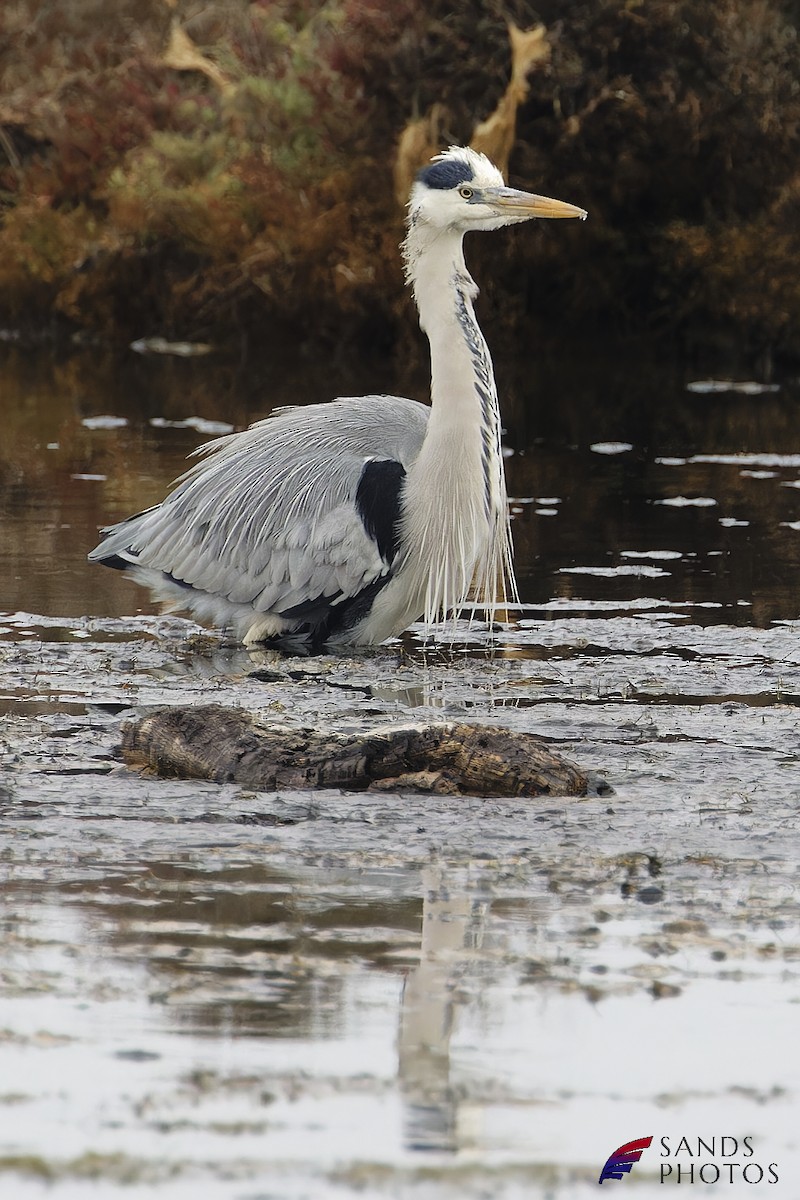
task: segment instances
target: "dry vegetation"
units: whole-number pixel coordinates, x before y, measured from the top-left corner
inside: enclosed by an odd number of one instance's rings
[[[443,140],[465,140],[495,106],[509,78],[506,18],[525,28],[541,21],[547,26],[551,56],[531,77],[510,167],[513,179],[588,207],[591,221],[560,236],[508,237],[474,250],[491,257],[492,286],[506,293],[510,329],[523,311],[545,323],[558,311],[583,327],[723,336],[730,344],[800,354],[798,123],[800,119],[796,6],[776,0],[539,0],[471,0],[457,7],[435,0],[211,0],[203,5],[162,0],[7,0],[0,8],[0,321],[16,326],[55,326],[122,338],[152,334],[217,340],[272,327],[340,336],[349,316],[353,336],[374,338],[396,330],[402,284],[397,253],[400,217],[393,194],[394,155],[403,127],[435,105]]]

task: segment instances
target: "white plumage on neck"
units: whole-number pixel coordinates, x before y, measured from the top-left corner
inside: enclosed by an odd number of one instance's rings
[[[408,472],[404,494],[403,572],[409,591],[419,596],[426,622],[432,622],[448,611],[461,609],[473,588],[479,602],[491,605],[517,595],[513,573],[507,499],[500,441],[500,414],[490,354],[474,314],[473,301],[478,289],[467,271],[463,251],[463,231],[454,227],[436,228],[412,215],[403,249],[408,280],[414,291],[421,327],[429,338],[431,359],[431,416],[419,456]]]

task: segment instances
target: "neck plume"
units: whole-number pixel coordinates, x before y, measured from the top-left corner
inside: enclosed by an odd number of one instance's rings
[[[434,228],[411,216],[403,248],[407,278],[413,289],[421,326],[429,339],[431,359],[431,412],[426,438],[406,480],[405,511],[406,578],[412,578],[428,624],[452,609],[456,614],[470,597],[490,607],[516,597],[506,488],[501,449],[501,421],[491,356],[472,307],[477,290],[465,264],[461,232]]]

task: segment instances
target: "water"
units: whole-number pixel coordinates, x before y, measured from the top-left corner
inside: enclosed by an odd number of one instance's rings
[[[0,449],[0,752],[1,974],[0,1170],[8,1196],[144,1200],[389,1197],[582,1200],[594,1193],[602,1163],[624,1141],[656,1138],[623,1186],[656,1197],[662,1165],[729,1168],[750,1196],[795,1196],[798,1169],[800,947],[797,720],[800,674],[795,588],[800,496],[795,384],[773,391],[685,388],[703,377],[621,361],[547,357],[508,373],[508,467],[524,608],[496,639],[492,658],[480,623],[432,646],[416,631],[387,647],[346,658],[285,659],[267,650],[249,654],[179,619],[158,617],[142,591],[84,560],[100,526],[157,500],[204,434],[186,418],[242,425],[297,396],[380,389],[424,395],[423,368],[410,364],[399,384],[385,363],[348,377],[329,364],[299,371],[273,360],[256,376],[234,361],[84,354],[59,360],[5,346],[0,391],[6,436]],[[498,801],[414,795],[266,792],[132,774],[118,760],[119,724],[144,706],[212,701],[263,710],[279,721],[357,726],[394,719],[469,718],[539,733],[591,774],[586,800]],[[716,1140],[713,1150],[661,1157],[682,1138]],[[775,1163],[780,1182],[749,1182]]]
[[[509,488],[513,498],[514,533],[522,599],[540,606],[554,598],[616,602],[647,596],[702,605],[701,619],[762,626],[798,615],[794,589],[800,553],[800,452],[792,439],[800,388],[787,381],[773,392],[690,391],[674,371],[598,362],[562,365],[545,357],[532,379],[510,380],[506,402]],[[86,569],[85,556],[101,526],[157,501],[184,467],[186,455],[211,435],[179,424],[189,419],[243,425],[268,414],[269,405],[371,390],[395,390],[425,397],[424,369],[410,364],[399,381],[385,364],[351,374],[276,365],[248,374],[234,362],[129,355],[120,359],[92,352],[61,361],[6,345],[0,365],[0,384],[6,434],[0,453],[0,510],[3,522],[1,607],[55,614],[117,615],[154,611],[139,592],[111,572]]]

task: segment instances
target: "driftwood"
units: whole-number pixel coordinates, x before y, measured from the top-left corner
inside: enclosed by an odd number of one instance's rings
[[[148,767],[161,775],[237,783],[259,789],[332,787],[500,796],[585,795],[587,778],[576,768],[549,750],[539,738],[494,727],[451,723],[385,726],[365,733],[341,733],[266,723],[250,712],[211,704],[210,706],[161,709],[123,726],[122,752],[129,765]]]
[[[523,31],[509,21],[508,28],[512,57],[511,80],[497,106],[487,119],[475,125],[469,143],[472,148],[486,154],[507,179],[509,160],[516,136],[518,109],[528,95],[529,87],[527,77],[534,67],[543,67],[549,61],[551,50],[545,26],[541,24],[530,30]],[[404,207],[417,172],[448,142],[445,133],[452,117],[444,104],[436,101],[422,118],[409,121],[399,138],[394,167],[394,184],[398,205]]]
[[[527,78],[535,66],[544,66],[549,61],[551,50],[545,26],[541,24],[528,31],[520,30],[513,22],[509,22],[509,35],[512,53],[512,77],[506,90],[493,113],[484,121],[475,126],[470,142],[472,148],[486,154],[507,179],[509,161],[516,136],[518,107],[526,100],[529,89]]]

